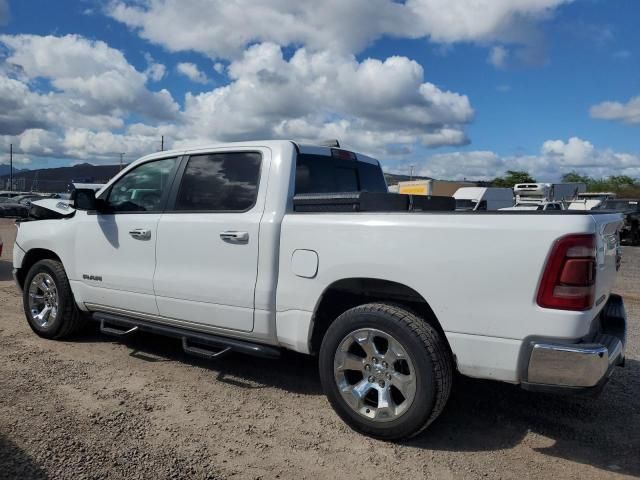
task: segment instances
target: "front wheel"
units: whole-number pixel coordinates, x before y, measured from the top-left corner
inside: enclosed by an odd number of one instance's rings
[[[23,304],[26,318],[33,331],[41,337],[53,339],[61,339],[70,336],[81,328],[83,321],[72,294],[68,278],[62,264],[58,261],[50,259],[37,261],[29,270],[25,279],[23,295]]]
[[[387,304],[367,304],[350,309],[335,320],[326,333],[321,346],[319,364],[322,387],[333,408],[344,421],[356,431],[385,440],[396,440],[416,435],[426,428],[441,412],[449,397],[453,375],[453,367],[451,355],[444,340],[438,332],[424,320],[407,310]]]

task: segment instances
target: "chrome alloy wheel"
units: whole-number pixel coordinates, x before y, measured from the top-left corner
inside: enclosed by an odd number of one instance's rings
[[[348,334],[340,343],[334,357],[334,377],[342,397],[355,412],[377,422],[388,422],[396,419],[406,412],[414,400],[416,392],[416,376],[412,360],[403,346],[389,334],[376,329],[364,328]]]
[[[55,282],[50,274],[42,272],[34,276],[29,286],[29,310],[32,320],[39,326],[45,328],[49,326],[56,318],[58,313],[58,306],[59,298]]]

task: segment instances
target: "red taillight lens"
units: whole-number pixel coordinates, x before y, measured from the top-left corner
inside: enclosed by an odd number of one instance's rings
[[[538,291],[537,302],[540,307],[569,310],[586,310],[591,308],[594,300],[596,267],[595,269],[596,240],[594,235],[569,235],[558,240],[554,243],[543,274]]]
[[[331,152],[333,157],[345,160],[356,160],[356,156],[353,152],[345,150],[333,148],[331,148]]]

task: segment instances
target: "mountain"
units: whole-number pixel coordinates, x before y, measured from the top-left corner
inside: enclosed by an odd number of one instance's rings
[[[121,170],[119,165],[93,165],[89,163],[81,163],[74,166],[33,170],[21,170],[17,172],[14,167],[14,190],[27,191],[36,191],[51,193],[68,191],[69,184],[73,182],[90,183],[105,183],[117,173]],[[8,165],[4,174],[0,174],[0,189],[8,187],[9,175]]]
[[[0,167],[0,176],[9,175],[10,173],[10,166],[5,164],[1,164]],[[14,174],[27,171],[26,169],[18,169],[14,167],[13,166],[13,170]]]

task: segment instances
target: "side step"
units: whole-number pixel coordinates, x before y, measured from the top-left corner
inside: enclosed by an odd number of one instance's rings
[[[240,340],[203,333],[177,327],[163,325],[143,320],[101,312],[96,312],[92,314],[93,320],[100,322],[100,331],[105,334],[120,337],[127,336],[137,331],[142,331],[180,339],[185,353],[207,359],[213,359],[220,358],[232,352],[236,352],[266,358],[279,358],[280,350],[274,347]]]

